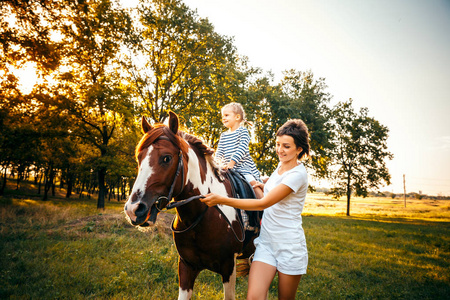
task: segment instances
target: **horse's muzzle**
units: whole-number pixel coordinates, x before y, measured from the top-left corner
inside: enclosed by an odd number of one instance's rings
[[[132,225],[137,226],[148,227],[146,226],[154,225],[156,221],[158,212],[159,212],[155,205],[150,206],[142,201],[137,202],[139,203],[127,203],[125,206],[125,211],[129,218]]]

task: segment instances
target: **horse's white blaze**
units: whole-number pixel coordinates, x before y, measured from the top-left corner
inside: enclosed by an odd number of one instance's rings
[[[224,184],[219,181],[214,174],[214,171],[211,165],[207,163],[207,168],[205,176],[206,178],[203,183],[200,174],[197,170],[199,169],[200,164],[197,156],[193,150],[189,148],[188,156],[189,156],[188,168],[188,172],[186,178],[192,183],[194,188],[198,188],[202,195],[209,193],[209,190],[215,193],[220,195],[227,196],[227,192]],[[236,216],[235,209],[231,207],[223,205],[219,205],[222,211],[230,222],[237,221]]]
[[[147,154],[141,162],[139,172],[132,189],[132,194],[141,191],[145,191],[148,179],[150,178],[153,173],[153,168],[149,165],[150,155],[153,151],[153,147],[152,145],[147,149]]]
[[[191,299],[191,298],[193,291],[192,289],[186,290],[181,289],[181,287],[180,286],[179,291],[178,300],[187,300]]]
[[[143,196],[145,192],[148,180],[153,174],[153,170],[149,163],[150,159],[150,155],[153,149],[153,146],[150,146],[147,151],[147,153],[143,160],[141,161],[139,170],[138,175],[133,186],[131,194],[125,206],[127,209],[126,214],[134,221],[136,221],[136,217],[135,212],[139,205],[139,201],[137,201],[133,204],[131,201],[133,195],[137,194],[138,196],[137,200],[140,200]]]

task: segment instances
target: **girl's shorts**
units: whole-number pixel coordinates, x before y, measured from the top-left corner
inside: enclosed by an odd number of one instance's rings
[[[276,267],[279,272],[288,275],[302,275],[306,273],[308,262],[308,254],[305,240],[297,243],[267,243],[261,242],[258,237],[254,242],[256,248],[253,261],[259,261]]]
[[[249,174],[243,174],[244,177],[249,183],[253,181],[257,181],[253,175]]]

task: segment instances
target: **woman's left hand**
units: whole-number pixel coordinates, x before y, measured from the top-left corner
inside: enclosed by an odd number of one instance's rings
[[[204,198],[200,198],[200,202],[201,201],[206,204],[210,207],[214,206],[218,204],[222,204],[223,200],[225,197],[212,193],[205,195]]]
[[[264,191],[264,188],[265,184],[257,181],[255,181],[252,185],[253,188],[259,187],[260,188]]]

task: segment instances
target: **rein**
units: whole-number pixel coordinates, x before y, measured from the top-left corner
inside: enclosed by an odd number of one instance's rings
[[[245,230],[242,223],[238,220],[238,224],[240,225],[241,231],[241,238],[238,237],[230,221],[229,220],[220,208],[216,205],[214,207],[224,218],[227,223],[231,229],[235,237],[239,242],[243,242],[245,239]],[[176,216],[173,218],[171,228],[174,233],[183,233],[188,231],[195,227],[202,219],[209,207],[210,206],[206,206],[206,207],[193,223],[188,227],[182,230],[176,230],[174,227],[174,223]],[[194,196],[187,199],[176,202],[173,202],[173,204],[171,207],[167,207],[167,209],[169,209],[187,204],[193,200],[204,198],[203,194],[198,196]]]
[[[203,195],[199,195],[193,196],[187,199],[176,201],[171,202],[172,197],[174,189],[177,179],[181,172],[182,178],[182,185],[184,185],[185,176],[184,173],[184,166],[182,152],[180,148],[178,163],[176,173],[170,188],[168,196],[159,196],[155,202],[155,206],[159,212],[179,207],[187,204],[194,200],[200,199],[205,197]],[[174,227],[175,216],[172,222],[171,228],[174,233],[183,233],[188,231],[198,225],[207,211],[210,206],[206,206],[206,207],[193,223],[185,229],[181,230],[176,230]],[[236,233],[230,222],[226,216],[218,206],[214,206],[217,210],[224,218],[230,227],[235,237],[239,242],[243,242],[245,238],[245,230],[242,223],[238,217],[238,222],[240,226],[241,230],[241,234],[242,238],[239,238]],[[167,137],[162,136],[157,139],[164,139],[170,141]],[[178,195],[173,197],[174,198],[181,194],[183,190],[184,186],[178,194]]]

